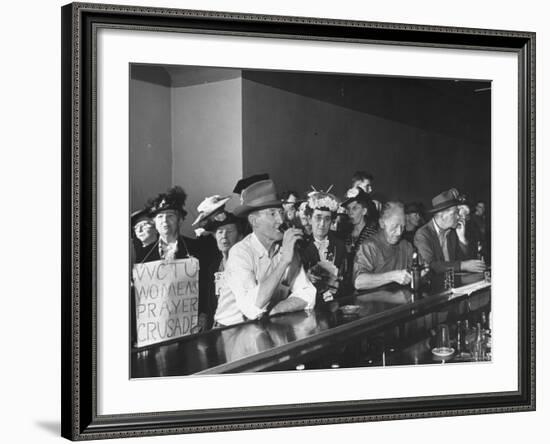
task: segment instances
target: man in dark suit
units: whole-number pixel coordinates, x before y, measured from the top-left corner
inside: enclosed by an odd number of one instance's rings
[[[431,220],[417,231],[414,238],[414,243],[424,262],[429,265],[431,270],[436,273],[443,273],[451,267],[455,272],[461,271],[472,272],[482,272],[486,269],[484,261],[473,259],[475,255],[475,245],[470,245],[466,236],[465,225],[459,221],[458,205],[460,205],[459,195],[457,189],[451,189],[438,195],[432,199],[432,207],[429,211],[433,216]]]

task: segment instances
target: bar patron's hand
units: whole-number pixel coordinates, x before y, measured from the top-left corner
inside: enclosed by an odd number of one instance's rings
[[[481,273],[485,271],[486,267],[485,261],[474,259],[471,260],[461,261],[460,267],[461,271],[464,271],[472,273]]]
[[[397,283],[401,285],[409,285],[411,281],[412,277],[410,273],[406,270],[404,269],[402,270],[397,270],[393,271],[392,280]]]

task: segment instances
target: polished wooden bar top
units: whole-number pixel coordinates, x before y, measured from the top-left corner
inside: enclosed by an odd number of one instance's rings
[[[131,355],[131,377],[136,378],[198,374],[245,372],[280,369],[322,354],[368,333],[378,331],[459,302],[470,295],[442,290],[442,280],[435,276],[430,285],[419,294],[413,294],[409,288],[393,284],[372,290],[359,292],[329,304],[317,305],[313,311],[302,311],[277,315],[192,335],[140,349],[133,349]],[[483,281],[483,274],[458,274],[455,278],[455,287]],[[359,306],[358,313],[346,316],[341,308],[347,305]],[[489,293],[490,287],[473,291],[472,296]]]

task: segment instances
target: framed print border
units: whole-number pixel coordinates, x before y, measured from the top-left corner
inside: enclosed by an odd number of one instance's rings
[[[298,17],[274,16],[78,3],[72,3],[62,8],[62,259],[62,436],[72,440],[77,440],[307,425],[525,411],[535,409],[535,34],[529,32],[460,28]],[[513,52],[517,54],[519,67],[518,208],[519,232],[518,285],[518,390],[509,392],[350,401],[110,415],[99,415],[97,407],[97,213],[97,179],[98,175],[96,130],[97,120],[97,30],[102,28],[215,34],[223,36],[246,36],[356,43]]]

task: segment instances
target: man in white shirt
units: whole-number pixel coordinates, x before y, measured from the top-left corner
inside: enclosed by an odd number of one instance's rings
[[[284,216],[281,203],[278,199],[274,184],[271,180],[261,180],[243,190],[241,196],[241,205],[234,210],[235,215],[241,217],[246,216],[252,228],[252,232],[230,250],[225,273],[225,286],[221,289],[216,312],[214,318],[217,326],[232,325],[243,321],[257,319],[266,314],[274,314],[302,310],[309,310],[314,307],[316,290],[307,278],[298,255],[295,251],[295,243],[302,238],[302,230],[290,227],[283,234],[280,229]]]

